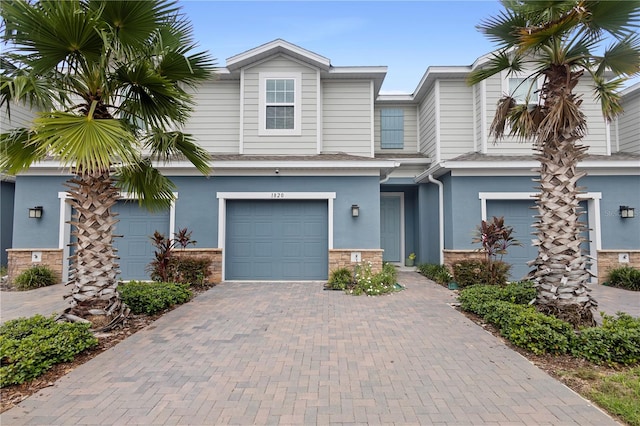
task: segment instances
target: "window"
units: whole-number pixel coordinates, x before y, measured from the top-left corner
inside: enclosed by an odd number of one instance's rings
[[[295,92],[295,80],[291,79],[266,79],[266,129],[294,129]]]
[[[525,104],[528,97],[528,104],[537,104],[538,100],[538,95],[537,91],[538,89],[537,80],[532,80],[529,78],[509,78],[509,94],[516,100],[517,104]]]
[[[384,108],[380,110],[381,118],[381,148],[386,149],[402,149],[404,144],[404,111],[400,108]]]
[[[260,98],[259,135],[300,135],[300,87],[301,75],[298,73],[260,73]]]

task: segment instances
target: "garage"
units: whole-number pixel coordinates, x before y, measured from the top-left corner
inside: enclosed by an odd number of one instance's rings
[[[160,213],[150,212],[144,208],[140,207],[136,201],[119,201],[112,210],[120,215],[116,218],[120,221],[116,224],[114,234],[123,236],[114,240],[114,246],[118,251],[122,280],[150,280],[150,274],[146,271],[147,265],[154,259],[154,249],[150,238],[156,230],[168,236],[170,229],[170,215],[168,210]]]
[[[280,281],[303,280],[326,280],[328,275],[328,208],[326,200],[228,200],[226,210],[225,275],[226,280],[267,280]]]
[[[505,225],[513,227],[514,231],[513,237],[520,242],[523,246],[513,246],[508,249],[508,253],[504,256],[503,260],[512,265],[510,273],[510,279],[515,280],[519,280],[529,273],[530,269],[527,264],[528,261],[534,260],[537,256],[537,247],[532,245],[532,241],[535,237],[531,234],[536,230],[531,226],[535,221],[534,215],[538,212],[535,208],[535,202],[531,200],[487,200],[487,218],[490,219],[494,216],[498,217],[503,216],[505,219]],[[583,200],[580,204],[585,214],[580,218],[583,222],[588,223],[587,212],[587,202]],[[589,253],[589,242],[582,242],[582,248],[585,253]],[[583,237],[588,238],[588,231],[585,232]]]

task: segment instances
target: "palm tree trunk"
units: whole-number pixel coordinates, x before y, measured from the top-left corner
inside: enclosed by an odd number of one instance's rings
[[[95,329],[106,330],[111,329],[123,322],[128,315],[129,309],[121,300],[117,290],[118,258],[113,247],[113,230],[117,220],[111,210],[119,196],[108,170],[96,173],[82,173],[69,181],[70,195],[68,202],[76,210],[70,223],[76,228],[73,233],[77,238],[74,254],[71,258],[72,264],[68,283],[74,286],[71,293],[67,298],[71,305],[62,316],[72,320],[84,319],[92,322]]]
[[[583,214],[579,205],[579,194],[583,191],[577,186],[578,180],[587,173],[577,170],[578,161],[584,157],[585,148],[576,144],[573,138],[561,139],[555,143],[546,144],[536,157],[541,162],[537,204],[538,212],[537,221],[534,225],[537,238],[533,244],[538,246],[538,257],[529,264],[535,266],[532,275],[538,291],[536,302],[538,309],[572,323],[575,327],[595,324],[594,317],[598,303],[587,293],[591,290],[587,287],[590,275],[588,258],[582,253],[580,245],[585,240],[582,234],[586,227],[579,217]]]

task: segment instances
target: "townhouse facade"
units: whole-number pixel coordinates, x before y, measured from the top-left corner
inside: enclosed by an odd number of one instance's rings
[[[527,273],[526,261],[535,258],[532,235],[535,162],[531,145],[510,139],[495,142],[487,135],[499,97],[518,84],[518,76],[497,75],[471,88],[465,80],[469,72],[484,63],[486,56],[470,66],[429,67],[414,92],[401,95],[380,94],[387,67],[333,66],[328,58],[279,39],[229,58],[215,79],[199,87],[195,95],[195,110],[184,131],[191,134],[211,156],[212,173],[206,177],[179,161],[159,165],[177,186],[176,201],[168,211],[153,214],[141,209],[124,194],[118,206],[117,243],[122,279],[148,279],[147,267],[153,252],[149,237],[157,230],[167,235],[186,227],[198,243],[192,252],[213,259],[216,280],[284,281],[289,280],[326,280],[331,270],[369,260],[378,269],[384,261],[400,264],[413,252],[418,263],[450,263],[479,254],[471,241],[477,224],[492,216],[503,216],[524,245],[512,248],[504,260],[513,264],[511,278],[518,279]],[[640,208],[640,84],[624,91],[625,113],[611,124],[604,121],[584,82],[584,110],[588,118],[588,156],[580,165],[585,169],[584,220],[589,226],[584,249],[593,259],[593,268],[601,282],[608,267],[620,264],[640,265],[640,218],[621,218],[620,206]],[[42,162],[6,183],[14,189],[11,241],[7,251],[10,276],[35,263],[48,262],[66,281],[71,247],[70,211],[63,183],[71,176],[56,163]],[[28,210],[41,206],[41,218],[29,218]],[[2,212],[10,210],[3,200]]]

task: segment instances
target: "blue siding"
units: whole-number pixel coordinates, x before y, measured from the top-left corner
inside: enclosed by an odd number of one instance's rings
[[[380,224],[380,213],[379,180],[378,176],[359,177],[343,176],[321,177],[301,177],[279,176],[242,177],[223,176],[219,177],[176,177],[171,179],[178,185],[179,198],[176,204],[176,227],[187,227],[193,231],[193,236],[198,242],[198,247],[218,247],[218,205],[217,192],[336,192],[334,203],[334,248],[351,248],[374,249],[380,248],[379,228]],[[357,219],[351,216],[351,204],[360,205],[360,215]]]
[[[434,184],[430,183],[428,184],[420,184],[418,191],[418,212],[420,220],[418,222],[418,235],[419,247],[417,250],[417,256],[418,263],[429,263],[440,264],[440,253],[441,249],[439,239],[439,198],[438,187]]]
[[[0,181],[0,266],[7,266],[7,249],[12,247],[13,218],[14,212],[14,202],[15,186],[14,182]]]

